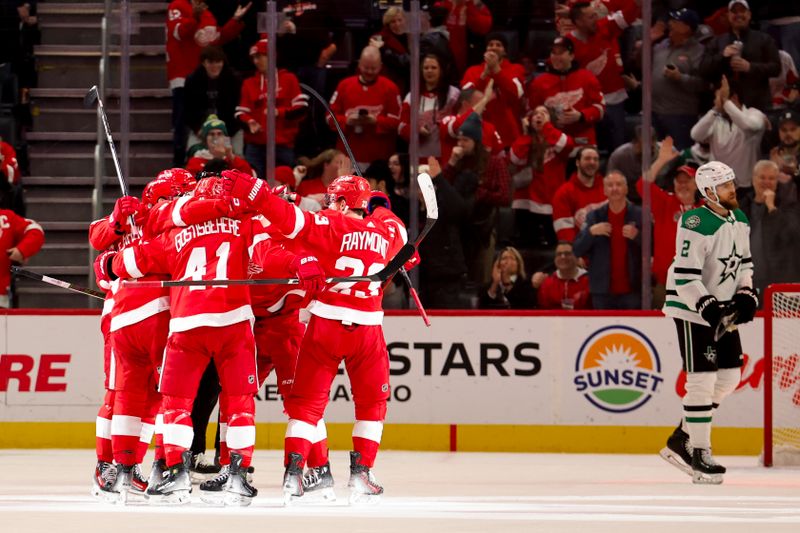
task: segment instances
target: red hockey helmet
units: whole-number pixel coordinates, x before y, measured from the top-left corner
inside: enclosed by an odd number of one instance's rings
[[[366,211],[371,195],[371,189],[368,181],[363,177],[352,175],[345,175],[337,178],[329,185],[327,189],[326,200],[328,205],[334,203],[343,198],[349,209],[358,209]]]
[[[170,169],[162,170],[158,175],[156,179],[169,179],[173,181],[180,191],[181,195],[193,190],[197,183],[197,181],[192,173],[187,170],[180,168],[172,168]]]
[[[224,193],[222,182],[222,178],[218,176],[207,176],[198,181],[193,193],[195,198],[212,199],[218,199],[223,197]]]
[[[170,200],[179,195],[181,191],[171,178],[156,178],[147,184],[144,189],[142,195],[142,201],[146,209],[150,209],[158,203],[160,199]]]

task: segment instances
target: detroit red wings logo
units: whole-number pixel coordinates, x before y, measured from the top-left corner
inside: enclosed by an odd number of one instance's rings
[[[604,70],[608,62],[608,49],[604,49],[601,54],[596,58],[588,62],[585,68],[597,76]]]
[[[575,104],[582,100],[584,93],[583,88],[573,90],[560,92],[545,99],[544,105],[549,109],[555,110],[558,115],[564,110],[573,108]]]

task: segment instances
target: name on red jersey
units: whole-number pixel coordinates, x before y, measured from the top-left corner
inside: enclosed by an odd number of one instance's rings
[[[240,236],[240,220],[223,217],[218,219],[212,220],[186,227],[175,236],[175,247],[177,252],[180,252],[183,247],[197,237],[218,233],[224,233],[231,234],[236,236]]]
[[[343,234],[343,237],[340,252],[355,250],[369,250],[379,254],[385,258],[388,251],[389,243],[384,237],[377,233],[364,231]]]

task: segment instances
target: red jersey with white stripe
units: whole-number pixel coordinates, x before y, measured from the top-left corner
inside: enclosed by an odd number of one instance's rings
[[[292,73],[284,69],[279,69],[277,73],[277,90],[275,96],[276,127],[275,136],[275,143],[281,146],[294,147],[295,140],[299,131],[299,125],[304,114],[308,107],[308,97],[301,92],[298,78]],[[267,77],[262,74],[258,73],[243,82],[241,93],[240,102],[235,111],[235,117],[244,124],[244,141],[249,144],[266,144]],[[261,126],[261,131],[252,134],[246,124],[253,119]]]
[[[44,233],[40,225],[32,219],[23,218],[10,210],[0,209],[0,245],[2,252],[0,256],[0,299],[4,303],[3,307],[8,307],[7,294],[11,279],[10,270],[11,262],[6,251],[11,248],[16,247],[25,258],[29,258],[40,250],[44,242]]]
[[[540,134],[540,142],[546,146],[542,155],[541,166],[531,160],[533,138],[528,135],[521,136],[515,141],[510,150],[510,161],[516,166],[532,166],[532,179],[528,187],[515,190],[511,208],[518,209],[525,209],[537,214],[552,214],[552,199],[555,192],[565,182],[567,162],[574,143],[572,138],[555,127],[551,122],[545,123]]]
[[[457,3],[452,0],[440,0],[435,5],[448,9],[448,16],[445,23],[449,34],[449,45],[459,72],[463,71],[467,66],[468,46],[467,38],[468,32],[480,36],[487,34],[491,29],[493,21],[492,15],[488,7],[484,3],[479,5],[474,2],[463,2]]]
[[[242,279],[247,276],[247,247],[251,234],[251,220],[239,220],[221,217],[184,227],[176,227],[150,240],[143,240],[126,248],[114,258],[113,272],[123,279],[140,278],[149,273],[163,273],[176,280]],[[244,286],[221,286],[199,287],[174,287],[170,289],[171,307],[170,332],[185,331],[204,326],[222,327],[253,319],[248,288]]]
[[[524,67],[504,59],[501,63],[499,72],[482,78],[484,72],[485,64],[477,65],[468,68],[462,80],[462,89],[474,88],[484,92],[490,79],[494,80],[493,90],[495,97],[487,104],[482,116],[497,128],[501,139],[505,143],[504,147],[510,145],[521,133],[521,119],[524,109],[524,90],[523,81],[525,77]]]
[[[110,318],[110,332],[116,331],[122,328],[142,321],[154,315],[170,309],[169,289],[163,288],[155,288],[139,289],[124,287],[117,281],[111,283],[111,290],[106,294],[107,301],[112,300],[109,310]],[[140,240],[140,236],[127,232],[120,234],[114,231],[108,223],[108,216],[91,223],[89,230],[89,240],[91,245],[99,251],[114,249],[121,252]],[[160,281],[168,279],[165,275],[148,275],[142,281]],[[135,221],[143,227],[143,231],[147,234],[147,219],[139,215]],[[104,315],[106,310],[104,305]]]
[[[571,39],[574,44],[574,57],[580,66],[588,70],[597,77],[608,104],[617,104],[623,102],[627,97],[622,76],[623,67],[618,40],[624,30],[637,19],[639,10],[634,0],[623,0],[617,3],[621,9],[597,21],[596,32],[591,35],[586,35],[574,29],[567,37]]]
[[[298,208],[271,194],[264,194],[259,208],[279,233],[314,253],[327,276],[356,276],[374,274],[383,269],[407,239],[405,227],[399,219],[389,211],[382,208],[377,208],[370,217],[364,219],[347,216],[337,211],[327,209],[316,213],[303,212]],[[383,291],[380,282],[345,282],[326,286],[308,306],[310,313],[324,318],[362,325],[380,325],[383,319],[382,302]]]
[[[427,163],[427,157],[432,155],[436,157],[441,156],[441,145],[440,138],[441,132],[439,126],[444,117],[453,114],[460,91],[455,87],[449,85],[447,97],[443,106],[440,104],[439,95],[434,91],[421,91],[419,100],[418,113],[418,125],[428,127],[429,135],[418,134],[420,163]],[[409,92],[403,101],[401,111],[400,123],[398,129],[398,133],[406,142],[410,141],[411,106],[410,102],[411,96]]]
[[[359,76],[352,76],[341,80],[330,100],[330,107],[346,135],[355,158],[360,162],[369,162],[380,159],[388,159],[395,151],[395,145],[400,118],[401,102],[398,88],[392,81],[383,76],[378,76],[374,82],[369,84],[362,83]],[[352,126],[346,124],[347,116],[361,109],[365,109],[371,114],[377,117],[377,123]],[[340,138],[337,142],[337,147],[340,151],[346,152]],[[330,116],[325,117],[331,129],[335,129]]]
[[[446,164],[449,160],[453,149],[457,144],[458,134],[459,129],[470,115],[474,112],[471,107],[466,109],[463,113],[445,116],[439,124],[441,147],[441,160],[442,164]],[[498,155],[504,150],[505,146],[501,137],[492,123],[481,117],[482,135],[482,141],[483,146],[489,149],[492,155]]]
[[[607,201],[604,191],[602,176],[599,174],[595,176],[592,186],[588,187],[581,182],[575,172],[570,179],[557,190],[552,201],[554,228],[558,239],[572,242],[584,223],[588,212],[598,207]]]
[[[547,71],[534,79],[528,87],[528,103],[531,110],[539,106],[544,106],[548,108],[557,120],[562,112],[571,108],[582,113],[584,120],[563,126],[563,131],[574,139],[576,146],[591,145],[596,144],[595,123],[601,120],[605,111],[604,97],[597,79],[592,73],[585,69],[575,68],[573,62],[573,68],[565,72],[560,72],[549,67]]]
[[[269,222],[262,216],[256,216],[253,221],[253,243],[250,248],[250,255],[251,259],[249,267],[250,277],[255,279],[262,278],[293,278],[296,274],[291,270],[291,265],[297,255],[283,247],[281,235],[271,235],[268,230]],[[305,291],[300,289],[295,285],[250,285],[251,304],[256,318],[295,313],[304,306],[306,296]]]
[[[16,153],[12,145],[1,140],[0,141],[0,155],[2,155],[2,160],[0,160],[0,170],[5,176],[8,182],[13,185],[19,183],[21,175],[19,169]]]

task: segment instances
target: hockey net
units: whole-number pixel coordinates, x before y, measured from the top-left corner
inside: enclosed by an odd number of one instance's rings
[[[765,321],[764,326],[764,445],[763,462],[765,466],[800,465],[800,354],[800,284],[781,284],[768,287],[764,296]]]

